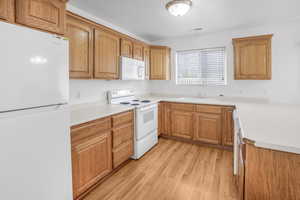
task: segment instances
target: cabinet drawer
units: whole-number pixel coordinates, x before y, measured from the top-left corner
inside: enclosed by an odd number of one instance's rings
[[[176,110],[185,111],[194,112],[195,108],[195,105],[191,104],[185,104],[177,103],[173,103],[171,104],[171,108],[172,110]]]
[[[111,127],[111,118],[107,117],[109,118],[105,118],[82,124],[74,126],[71,129],[71,134],[72,144],[83,139],[93,136],[110,129]]]
[[[217,106],[201,105],[197,105],[196,107],[196,111],[199,112],[206,113],[210,113],[221,114],[222,112],[222,107]]]
[[[122,145],[118,148],[114,150],[113,151],[113,168],[115,168],[117,167],[125,161],[129,159],[132,156],[133,152],[133,142],[131,141],[128,142]]]
[[[133,138],[133,124],[131,123],[129,124],[127,124],[119,128],[113,130],[113,148],[116,148],[121,145],[129,141]]]
[[[115,127],[125,123],[129,123],[133,121],[133,112],[131,111],[129,112],[128,112],[116,115],[112,117],[113,127]]]

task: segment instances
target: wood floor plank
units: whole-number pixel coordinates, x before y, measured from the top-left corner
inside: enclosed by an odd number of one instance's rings
[[[88,195],[83,200],[237,200],[237,192],[234,183],[234,179],[232,173],[232,152],[208,147],[204,147],[166,139],[160,139],[158,144],[149,152],[138,161],[131,161],[125,166],[107,180],[101,184],[93,191]]]

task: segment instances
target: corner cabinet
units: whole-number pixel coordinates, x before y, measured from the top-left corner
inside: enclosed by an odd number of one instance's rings
[[[0,20],[3,20],[9,22],[14,22],[15,18],[15,13],[14,0],[0,0]]]
[[[93,29],[91,25],[77,18],[67,14],[66,23],[66,35],[69,39],[69,49],[70,55],[69,60],[70,58],[69,64],[70,78],[79,79],[89,79],[93,78],[93,57],[94,59],[93,52],[93,45],[94,45],[93,41],[94,33]]]
[[[95,50],[94,64],[95,64],[94,74],[94,78],[101,79],[119,79],[119,66],[120,44],[120,37],[114,34],[107,31],[95,29],[95,42],[94,46]]]
[[[15,0],[16,12],[16,23],[18,23],[31,27],[51,32],[59,34],[64,34],[65,24],[65,18],[66,0]]]
[[[233,39],[234,50],[235,78],[237,80],[271,80],[272,76],[272,53],[271,48],[272,50],[271,41],[273,35],[263,35],[261,36],[256,36],[252,37],[240,38]]]
[[[170,48],[163,46],[151,46],[150,49],[150,80],[170,80]]]

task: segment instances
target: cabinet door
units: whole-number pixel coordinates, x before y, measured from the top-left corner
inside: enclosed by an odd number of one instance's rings
[[[171,123],[172,133],[171,131],[172,136],[175,136],[184,138],[188,139],[192,139],[193,135],[193,113],[189,112],[177,111],[171,111]]]
[[[134,43],[133,48],[133,58],[138,60],[142,60],[144,59],[143,54],[144,53],[143,50],[143,45]]]
[[[165,55],[164,57],[163,50],[161,49],[151,49],[150,60],[151,65],[150,72],[150,79],[153,80],[161,80],[163,79],[164,69]]]
[[[148,47],[144,47],[144,54],[145,70],[145,76],[146,80],[149,80],[150,76],[150,49]]]
[[[235,61],[235,79],[259,80],[270,80],[271,78],[271,36],[258,36],[258,37],[239,39],[234,39]]]
[[[121,42],[121,56],[123,56],[131,58],[133,57],[133,45],[132,41],[126,39],[122,39]]]
[[[245,167],[243,155],[242,149],[240,149],[238,157],[238,169],[237,182],[238,196],[238,200],[244,200],[244,194],[245,178]]]
[[[16,22],[21,24],[40,29],[60,34],[64,34],[65,20],[65,8],[66,4],[64,0],[16,0]]]
[[[114,169],[121,165],[123,163],[130,158],[133,154],[133,141],[128,141],[117,148],[113,150],[113,167]]]
[[[158,136],[160,136],[162,132],[162,128],[163,126],[162,122],[163,116],[163,110],[162,112],[163,108],[163,106],[160,102],[158,105]]]
[[[222,143],[224,145],[229,146],[233,146],[233,138],[234,130],[233,113],[233,108],[224,108],[223,126]]]
[[[119,66],[120,44],[120,38],[117,36],[111,33],[96,29],[95,32],[95,61],[94,65],[95,65],[94,77],[100,79],[118,79],[119,77]]]
[[[72,156],[73,178],[73,186],[74,198],[86,191],[90,187],[110,172],[112,171],[112,159],[111,136],[111,132],[105,132],[107,133],[102,133],[98,136],[87,140],[72,147]]]
[[[196,116],[196,123],[194,139],[198,141],[215,144],[221,144],[221,132],[222,120],[222,116],[219,114],[211,114],[197,113]]]
[[[5,21],[14,22],[15,15],[14,8],[14,0],[0,0],[0,19]]]
[[[170,56],[170,52],[168,48],[164,47],[151,47],[150,54],[150,79],[153,80],[169,80],[170,78]]]
[[[66,29],[66,34],[69,39],[69,46],[70,52],[69,56],[70,62],[69,68],[70,74],[70,78],[82,78],[89,79],[93,77],[93,28],[88,24],[78,19],[71,16],[67,16]]]

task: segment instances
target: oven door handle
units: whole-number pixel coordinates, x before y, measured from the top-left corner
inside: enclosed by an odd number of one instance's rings
[[[154,108],[157,108],[157,104],[156,104],[149,106],[140,108],[139,110],[141,111],[145,111],[150,110]]]

